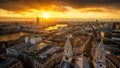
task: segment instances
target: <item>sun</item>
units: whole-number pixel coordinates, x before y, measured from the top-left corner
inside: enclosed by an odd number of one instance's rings
[[[43,12],[42,14],[43,18],[50,18],[50,13],[46,12]]]

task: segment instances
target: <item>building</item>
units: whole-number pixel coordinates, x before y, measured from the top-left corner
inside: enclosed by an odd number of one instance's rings
[[[71,68],[71,64],[73,57],[73,55],[72,46],[68,37],[67,38],[66,43],[64,47],[64,50],[63,57],[62,61],[60,65],[60,68]]]
[[[72,60],[73,55],[72,46],[70,42],[69,38],[67,38],[66,43],[64,49],[65,47],[64,52],[63,60],[69,62],[69,64]]]
[[[0,68],[23,68],[23,63],[17,59],[8,57],[3,57],[5,58],[1,57],[0,58]]]
[[[29,38],[28,41],[25,43],[24,43],[8,48],[7,49],[7,54],[10,56],[17,58],[22,61],[25,68],[47,68],[44,66],[48,65],[52,67],[55,63],[59,63],[62,58],[62,54],[61,53],[62,47],[61,47],[57,45],[56,47],[56,43],[51,43],[53,42],[49,43],[44,43],[44,41],[40,41],[39,39],[39,35],[38,37],[30,37],[30,38],[34,39],[35,42],[33,44],[30,40],[29,42]],[[56,58],[53,58],[54,57]]]
[[[41,42],[41,43],[34,45],[30,43],[25,43],[15,46],[12,47],[7,49],[7,54],[10,56],[15,57],[22,61],[24,65],[25,68],[27,67],[32,68],[33,68],[34,65],[32,64],[34,63],[33,60],[37,55],[43,53],[41,52],[45,51],[43,50],[51,47],[47,46],[47,44]]]
[[[34,68],[51,68],[55,66],[60,63],[60,62],[62,58],[62,53],[63,49],[59,46],[55,46],[51,47],[47,47],[44,49],[45,48],[41,49],[44,51],[40,54],[38,55],[34,58]]]
[[[95,68],[106,68],[106,56],[104,48],[104,44],[101,42],[99,45],[98,49],[98,53],[96,54],[98,54],[96,60]]]
[[[27,67],[32,68],[33,68],[33,60],[36,54],[38,54],[42,48],[43,48],[48,45],[42,42],[41,41],[41,37],[37,35],[32,35],[34,36],[31,36],[27,38],[25,38],[25,41],[27,42],[23,43],[22,43],[18,45],[8,48],[7,49],[6,51],[8,55],[13,57],[17,58],[22,61],[25,68]]]
[[[40,21],[38,16],[36,19],[36,20],[37,25]]]
[[[106,52],[104,48],[105,48],[105,46],[103,42],[104,36],[104,35],[101,31],[102,38],[100,43],[98,47],[97,48],[95,55],[94,62],[94,67],[97,68],[106,68]]]
[[[41,42],[42,40],[42,38],[38,35],[33,35],[25,37],[25,42],[28,43],[37,44]]]
[[[75,59],[75,63],[74,68],[90,68],[88,59],[86,58],[88,57],[86,57],[82,55],[80,56],[79,57]]]

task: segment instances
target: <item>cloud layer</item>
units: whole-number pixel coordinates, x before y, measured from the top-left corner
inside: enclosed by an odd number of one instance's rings
[[[119,11],[120,9],[120,0],[0,0],[0,9],[4,9],[5,10],[17,12],[20,11],[27,11],[31,9],[37,9],[42,10],[40,9],[46,10],[61,11],[68,11],[69,9],[64,6],[66,6],[71,7],[75,9],[78,9],[89,8],[87,7],[92,8],[104,8],[110,10],[115,10]],[[100,9],[92,9],[90,10],[87,11],[100,12],[104,12]]]

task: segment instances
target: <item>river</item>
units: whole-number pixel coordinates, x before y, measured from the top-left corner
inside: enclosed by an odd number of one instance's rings
[[[60,27],[66,27],[68,25],[66,24],[56,24],[55,26],[51,26],[44,29],[48,31],[51,30],[56,30]]]
[[[29,35],[31,33],[20,32],[18,33],[8,34],[0,35],[0,42],[5,41],[16,40],[22,37],[22,36]]]
[[[30,35],[32,33],[20,32],[18,33],[8,34],[0,35],[0,42],[5,41],[17,40],[17,39],[21,38],[21,37],[26,35]],[[60,27],[66,27],[68,25],[66,24],[56,24],[58,25],[47,27],[49,28],[45,28],[45,30],[49,31],[50,30],[55,30],[59,28]]]

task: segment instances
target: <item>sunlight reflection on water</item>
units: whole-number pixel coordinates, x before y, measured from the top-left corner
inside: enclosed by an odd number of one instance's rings
[[[46,28],[44,29],[49,31],[50,30],[55,30],[59,28],[60,27],[66,27],[68,25],[66,24],[56,24],[58,25],[47,27],[49,28]]]

